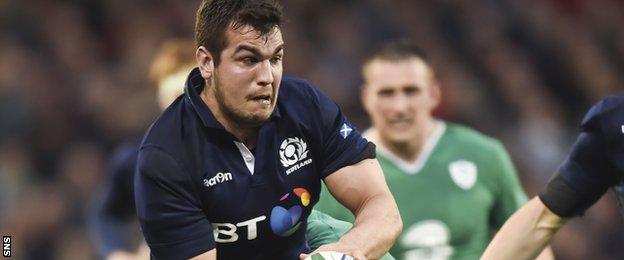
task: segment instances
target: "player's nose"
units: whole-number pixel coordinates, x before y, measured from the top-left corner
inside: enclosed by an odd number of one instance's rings
[[[269,60],[266,60],[260,63],[257,72],[257,81],[258,85],[262,86],[266,86],[271,85],[274,81],[273,68]]]
[[[390,103],[390,108],[392,112],[400,112],[398,113],[406,112],[409,110],[412,105],[410,100],[406,96],[400,95],[396,95]]]

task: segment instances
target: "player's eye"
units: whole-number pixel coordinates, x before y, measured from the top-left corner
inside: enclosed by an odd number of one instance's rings
[[[271,61],[270,59],[271,63],[276,64],[280,62],[280,60],[281,62],[283,57],[280,55],[278,55],[276,56],[272,58],[271,57]]]
[[[416,95],[416,94],[420,93],[421,89],[415,86],[406,86],[403,91],[405,95],[410,96]]]
[[[390,96],[394,95],[394,90],[390,89],[383,89],[379,91],[377,92],[379,93],[377,93],[379,97],[392,97]]]
[[[259,61],[256,57],[250,56],[242,58],[242,62],[247,65],[252,65],[258,62]]]

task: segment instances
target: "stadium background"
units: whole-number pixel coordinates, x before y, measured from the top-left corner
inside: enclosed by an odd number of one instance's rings
[[[599,98],[622,90],[624,69],[624,2],[613,0],[552,0],[400,1],[366,0],[355,1],[288,0],[283,2],[288,20],[283,29],[286,42],[285,69],[287,73],[309,79],[336,100],[361,130],[369,125],[356,93],[360,84],[359,67],[362,58],[369,50],[384,40],[400,37],[412,38],[430,54],[443,88],[444,100],[437,112],[442,118],[466,124],[502,140],[511,152],[529,197],[539,191],[563,158],[573,140],[584,111]],[[124,139],[142,133],[157,114],[152,82],[147,81],[147,68],[161,42],[169,38],[192,36],[194,14],[199,2],[186,0],[127,0],[15,1],[0,0],[0,234],[13,236],[13,254],[18,259],[88,259],[96,256],[85,223],[90,200],[102,186],[107,158],[114,146]],[[559,259],[624,259],[624,227],[613,197],[610,192],[581,219],[572,220],[557,236],[553,247]]]

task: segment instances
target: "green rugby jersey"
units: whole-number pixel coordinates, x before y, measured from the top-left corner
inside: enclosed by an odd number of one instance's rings
[[[381,145],[377,146],[378,159],[384,172],[387,183],[398,204],[404,225],[403,233],[390,252],[396,259],[478,259],[490,241],[492,232],[499,228],[527,199],[519,182],[516,172],[508,154],[500,142],[463,126],[438,122],[434,131],[425,144],[416,162],[412,163],[404,161],[393,155]],[[321,199],[315,208],[336,218],[353,222],[353,215],[330,195],[327,189],[323,187]],[[369,130],[366,134],[373,139],[375,130]]]

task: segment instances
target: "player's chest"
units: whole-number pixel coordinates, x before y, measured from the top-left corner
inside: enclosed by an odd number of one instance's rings
[[[424,257],[429,256],[442,256],[438,259],[446,259],[462,246],[468,245],[485,238],[489,235],[489,213],[493,203],[493,198],[490,192],[484,189],[483,185],[476,185],[469,190],[458,190],[453,187],[454,183],[425,183],[419,182],[410,189],[404,186],[402,188],[390,187],[393,192],[401,213],[404,227],[403,231],[397,242],[397,248],[402,249],[400,255],[406,258],[407,254]]]
[[[439,156],[430,158],[415,172],[392,161],[386,159],[383,157],[379,159],[388,185],[395,195],[406,195],[408,197],[416,197],[425,199],[437,204],[450,202],[452,200],[460,202],[458,203],[468,202],[473,203],[477,201],[487,207],[492,201],[492,194],[487,184],[487,169],[482,168],[483,164],[476,160],[462,156]]]
[[[289,213],[295,219],[308,214],[311,209],[312,202],[318,200],[320,185],[318,166],[319,160],[314,138],[303,131],[278,129],[275,124],[261,129],[257,144],[253,150],[248,148],[243,144],[226,136],[217,139],[213,138],[208,140],[202,148],[202,162],[198,167],[201,171],[198,180],[201,184],[200,192],[206,213],[212,222],[221,222],[234,223],[252,218],[261,218],[270,221],[270,216],[276,212]]]
[[[396,201],[399,206],[405,228],[404,233],[407,237],[405,241],[420,241],[415,237],[430,237],[424,233],[434,232],[433,236],[444,236],[444,240],[451,244],[451,239],[458,241],[467,241],[476,234],[487,232],[487,226],[489,219],[489,214],[494,202],[493,191],[489,189],[484,180],[485,174],[481,173],[477,163],[467,160],[432,160],[416,174],[410,174],[393,167],[384,166],[387,183],[394,196]]]
[[[417,222],[430,219],[434,219],[442,221],[451,226],[458,226],[470,228],[477,224],[484,224],[488,222],[488,217],[495,200],[493,191],[488,188],[488,186],[481,182],[477,182],[469,188],[463,188],[454,182],[451,177],[440,178],[439,176],[409,176],[409,178],[403,178],[392,180],[387,182],[389,187],[392,192],[399,207],[405,224],[414,224]],[[444,174],[444,172],[430,173],[434,175]]]

